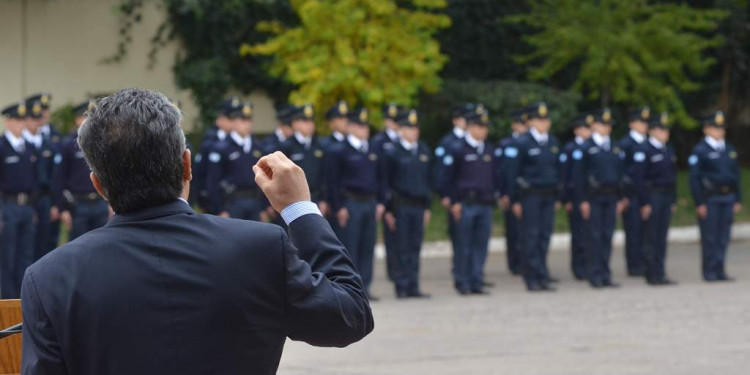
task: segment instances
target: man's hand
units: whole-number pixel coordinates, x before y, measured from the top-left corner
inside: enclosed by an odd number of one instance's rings
[[[581,203],[580,202],[580,207],[581,217],[585,220],[589,220],[591,211],[591,207],[589,202],[585,201]]]
[[[443,197],[440,202],[441,204],[446,210],[450,210],[451,205],[451,201],[450,198],[446,197]]]
[[[427,210],[425,210],[423,217],[423,225],[425,229],[429,224],[431,220],[431,212],[428,208]]]
[[[318,203],[318,205],[319,209],[324,217],[328,216],[329,212],[329,206],[327,202],[323,201],[322,201]]]
[[[512,210],[514,215],[515,215],[518,220],[522,220],[523,216],[523,208],[521,204],[519,203],[514,203],[512,206]]]
[[[60,212],[57,206],[53,206],[50,210],[50,220],[51,222],[55,222],[59,220],[60,218]]]
[[[733,211],[735,214],[740,212],[742,209],[742,204],[738,202],[736,202],[733,207]]]
[[[629,206],[629,200],[626,198],[624,198],[618,202],[616,207],[617,213],[618,215],[622,214],[625,210],[627,210]]]
[[[649,219],[652,213],[652,209],[651,205],[645,205],[641,208],[640,213],[641,211],[641,216],[644,221]]]
[[[280,212],[291,204],[303,201],[311,201],[311,196],[308,184],[303,170],[289,159],[282,153],[278,151],[263,157],[252,167],[255,174],[255,181],[264,193],[275,210]]]
[[[460,221],[462,212],[462,206],[460,203],[456,203],[451,206],[451,213],[453,217],[456,222]]]
[[[111,219],[115,214],[115,213],[112,207],[110,206],[108,206],[108,218]]]
[[[348,209],[344,207],[345,208],[341,208],[336,214],[336,217],[338,221],[340,227],[346,227],[347,223],[349,219],[349,214]]]
[[[507,195],[500,197],[500,207],[503,211],[507,211],[509,209],[510,205],[510,200],[508,196]]]
[[[229,218],[231,217],[228,211],[223,211],[221,212],[220,212],[218,216],[224,218]]]
[[[382,204],[377,204],[376,209],[376,219],[377,221],[381,221],[382,218],[384,213],[385,213],[385,206]]]
[[[569,202],[565,204],[565,209],[567,213],[572,213],[574,208],[573,203]]]
[[[270,218],[267,211],[264,210],[259,213],[259,218],[261,222],[266,222],[266,223],[270,222]]]
[[[557,201],[555,203],[555,211],[561,210],[560,209],[562,206],[561,202]]]
[[[388,230],[392,231],[390,232],[395,232],[396,228],[396,220],[394,216],[391,212],[387,212],[384,216],[384,220],[386,224]]]
[[[700,220],[706,220],[708,212],[707,211],[707,207],[704,203],[703,205],[699,205],[696,209],[696,212]]]
[[[63,211],[60,215],[60,219],[64,227],[68,232],[72,230],[72,216],[70,212],[70,211],[65,210],[67,211]]]

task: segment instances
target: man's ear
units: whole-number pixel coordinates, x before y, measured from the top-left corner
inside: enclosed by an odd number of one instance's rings
[[[183,181],[192,181],[193,176],[192,175],[192,158],[190,149],[185,149],[182,156],[183,166]]]
[[[108,201],[107,197],[105,195],[101,186],[101,183],[98,177],[92,172],[90,174],[90,179],[99,195],[106,201]]]

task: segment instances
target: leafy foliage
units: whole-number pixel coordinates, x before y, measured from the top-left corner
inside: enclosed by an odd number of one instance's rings
[[[700,86],[693,77],[705,74],[717,59],[704,56],[704,51],[721,46],[723,39],[720,35],[706,36],[716,30],[719,22],[727,16],[727,12],[716,9],[697,9],[684,4],[667,4],[646,0],[529,0],[530,13],[505,18],[508,22],[526,24],[535,29],[535,33],[525,36],[524,40],[534,48],[532,52],[516,59],[519,64],[530,64],[529,77],[535,80],[548,80],[566,67],[577,66],[580,72],[572,88],[592,99],[600,98],[602,106],[614,103],[637,105],[647,103],[658,110],[669,110],[681,125],[691,127],[697,125],[685,109],[680,93],[699,90]]]
[[[281,77],[295,86],[289,98],[292,103],[312,102],[319,108],[327,108],[340,99],[373,108],[390,101],[412,106],[421,90],[435,92],[440,89],[441,80],[438,74],[448,59],[440,53],[439,44],[433,37],[437,31],[450,25],[450,18],[434,12],[446,6],[445,0],[413,0],[405,1],[385,0],[290,0],[291,6],[300,18],[300,26],[288,28],[277,22],[260,23],[259,29],[276,35],[265,43],[246,42],[240,49],[241,56],[273,56],[267,70],[274,77]]]

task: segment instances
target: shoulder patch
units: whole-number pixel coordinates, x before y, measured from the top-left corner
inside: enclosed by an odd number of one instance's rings
[[[645,153],[640,151],[634,153],[633,160],[636,162],[641,162],[645,161],[646,157]]]
[[[506,157],[511,158],[515,158],[518,154],[518,149],[514,147],[509,147],[505,149],[504,153]]]
[[[579,149],[575,149],[572,154],[572,158],[575,160],[581,160],[583,157],[583,152]]]
[[[209,161],[211,161],[213,163],[218,163],[221,159],[221,155],[217,152],[211,152],[209,155]]]
[[[499,147],[495,149],[494,153],[496,157],[501,157],[503,154],[503,149],[500,147]]]
[[[452,156],[450,155],[446,155],[443,159],[443,164],[447,166],[449,166],[453,164],[454,160]]]
[[[559,160],[562,164],[563,163],[567,162],[568,158],[567,154],[565,153],[563,153],[559,155]]]
[[[697,164],[699,160],[697,155],[690,155],[690,156],[688,159],[688,164],[692,166]]]
[[[732,150],[729,154],[729,157],[732,159],[736,159],[738,155],[737,152],[733,151]]]
[[[54,164],[60,164],[62,161],[62,155],[60,154],[56,154],[54,157],[53,162],[54,160]]]
[[[435,154],[437,157],[441,157],[445,155],[445,148],[441,146],[435,149]]]

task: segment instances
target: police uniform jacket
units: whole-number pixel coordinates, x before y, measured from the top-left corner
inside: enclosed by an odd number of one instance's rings
[[[60,162],[57,167],[55,183],[56,195],[56,204],[63,210],[72,209],[73,199],[75,195],[82,195],[95,194],[96,191],[90,179],[90,175],[91,171],[77,142],[77,133],[74,133],[62,142],[60,148],[60,157],[55,160]]]
[[[251,136],[251,146],[249,150],[245,150],[230,134],[225,140],[214,142],[208,155],[207,166],[207,188],[213,209],[217,214],[225,210],[225,197],[240,193],[254,193],[259,200],[265,201],[261,192],[255,181],[255,175],[252,168],[263,155],[262,148],[257,139]]]
[[[493,204],[499,196],[494,174],[494,150],[490,143],[485,141],[483,151],[471,146],[465,138],[455,144],[449,152],[442,158],[446,183],[444,189],[448,198],[453,202],[459,202],[481,204]]]
[[[741,178],[736,149],[730,144],[725,142],[724,150],[715,150],[705,139],[696,145],[688,160],[690,167],[690,188],[696,206],[705,204],[708,198],[714,195],[734,193],[736,202],[741,202]]]
[[[312,196],[312,200],[316,202],[327,201],[325,184],[326,180],[325,173],[325,151],[319,139],[315,135],[311,138],[309,146],[303,144],[293,135],[286,140],[281,144],[280,149],[285,155],[304,170]]]
[[[649,204],[651,192],[662,192],[675,194],[676,190],[677,166],[677,159],[673,150],[669,145],[661,145],[658,147],[649,140],[635,147],[633,154],[634,160],[633,177],[634,186],[641,205]]]
[[[428,146],[422,142],[418,142],[413,150],[408,150],[398,141],[389,150],[384,152],[383,173],[383,184],[381,185],[384,190],[382,196],[386,197],[388,210],[395,209],[399,204],[422,205],[429,209],[432,198],[432,153]]]
[[[504,153],[507,165],[505,186],[512,201],[516,202],[526,193],[535,192],[558,197],[560,181],[560,165],[558,159],[560,151],[559,144],[556,138],[550,134],[547,135],[547,140],[543,146],[529,132],[519,137],[514,146],[505,149]]]

